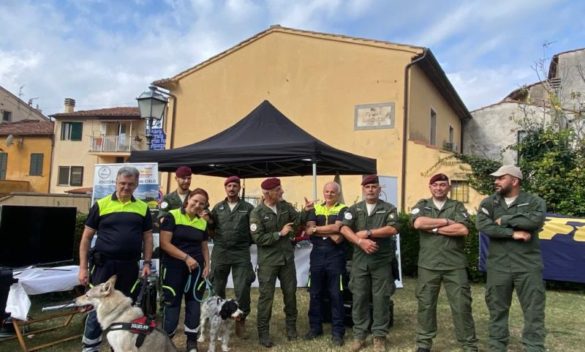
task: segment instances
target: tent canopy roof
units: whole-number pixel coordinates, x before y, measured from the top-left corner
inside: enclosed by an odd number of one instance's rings
[[[322,175],[349,174],[376,174],[376,160],[349,153],[332,147],[320,141],[306,132],[291,121],[269,102],[265,100],[249,114],[231,127],[205,140],[189,145],[171,150],[153,151],[132,151],[129,162],[158,162],[160,171],[175,171],[180,165],[187,165],[197,174],[226,177],[234,174],[244,178],[250,178],[272,176],[292,176],[311,175],[313,162],[317,163],[317,174]]]

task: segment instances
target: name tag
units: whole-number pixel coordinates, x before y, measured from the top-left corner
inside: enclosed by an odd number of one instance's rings
[[[521,203],[523,204],[519,204],[516,206],[520,207],[525,206],[531,204],[529,203]]]
[[[374,214],[384,214],[388,211],[382,210],[378,211]]]

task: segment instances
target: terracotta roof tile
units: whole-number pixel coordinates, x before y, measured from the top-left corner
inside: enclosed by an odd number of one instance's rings
[[[34,136],[36,135],[41,136],[52,135],[54,132],[54,123],[49,121],[31,120],[24,120],[20,121],[0,124],[0,136],[6,136],[10,134],[20,136]]]
[[[107,108],[91,110],[77,111],[69,113],[59,113],[51,115],[53,117],[57,119],[70,118],[136,118],[140,119],[140,112],[138,107],[115,107],[111,108]]]

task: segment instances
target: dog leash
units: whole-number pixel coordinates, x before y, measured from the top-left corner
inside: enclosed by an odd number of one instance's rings
[[[193,283],[192,293],[195,300],[200,303],[204,301],[208,297],[214,294],[213,288],[211,282],[206,278],[200,282],[201,274],[201,268],[199,265],[197,268],[195,281]],[[184,293],[188,293],[191,289],[191,285],[193,276],[192,272],[188,278],[187,282],[184,288]],[[206,287],[203,289],[203,293],[200,298],[197,292],[202,289],[203,285]]]

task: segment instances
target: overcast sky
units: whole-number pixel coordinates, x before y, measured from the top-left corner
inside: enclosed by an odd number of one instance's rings
[[[48,115],[62,111],[64,97],[77,99],[76,111],[117,106],[136,106],[135,98],[154,80],[170,77],[276,24],[299,29],[346,35],[428,47],[432,50],[469,110],[495,103],[520,86],[538,81],[539,77],[533,68],[538,61],[547,60],[556,53],[585,47],[585,1],[571,0],[466,0],[462,1],[440,0],[226,0],[0,0],[0,85],[27,101],[31,99]]]

